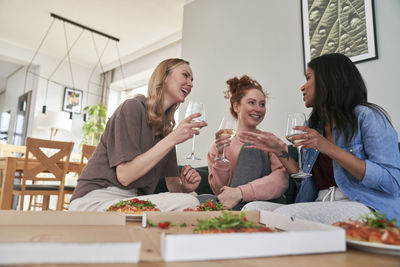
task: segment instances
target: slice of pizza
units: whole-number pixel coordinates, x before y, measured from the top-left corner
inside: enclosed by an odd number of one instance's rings
[[[385,244],[396,245],[400,245],[400,229],[396,225],[396,220],[387,220],[385,215],[379,212],[375,212],[370,215],[366,215],[361,217],[361,221],[350,220],[345,222],[337,222],[332,225],[338,226],[346,230],[346,238],[350,240],[354,240],[368,242],[373,242]]]
[[[199,205],[200,206],[184,209],[184,211],[214,211],[225,210],[224,205],[218,202],[214,202],[213,200],[209,199]]]
[[[258,224],[252,221],[247,220],[245,212],[241,212],[238,214],[232,214],[232,212],[222,212],[222,216],[212,218],[203,220],[199,220],[195,227],[194,232],[197,233],[224,233],[247,232],[247,233],[254,232],[275,232],[275,230],[271,228],[264,226]]]
[[[148,200],[139,200],[138,198],[134,198],[130,200],[123,200],[109,207],[106,211],[113,211],[122,212],[128,214],[137,214],[137,215],[141,214],[145,211],[160,211],[156,206],[155,204]]]

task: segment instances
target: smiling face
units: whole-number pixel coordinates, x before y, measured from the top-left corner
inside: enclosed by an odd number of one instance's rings
[[[177,103],[184,103],[186,96],[190,93],[193,86],[192,82],[193,80],[193,74],[191,69],[189,65],[185,63],[179,65],[170,71],[166,78],[164,82],[166,87],[165,90],[164,101],[164,105],[168,107]]]
[[[307,68],[306,73],[306,82],[301,88],[301,90],[303,94],[303,101],[305,102],[305,106],[308,107],[313,107],[314,103],[315,87],[315,77],[314,70],[310,69],[312,68]]]
[[[266,111],[266,107],[265,102],[266,104],[265,95],[258,89],[249,89],[241,99],[240,103],[235,102],[233,107],[238,116],[238,128],[241,130],[253,130],[261,123],[265,116]]]

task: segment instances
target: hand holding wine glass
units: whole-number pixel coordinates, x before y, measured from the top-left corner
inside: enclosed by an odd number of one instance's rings
[[[305,140],[303,139],[293,139],[294,136],[300,134],[304,134],[304,132],[300,130],[296,130],[292,127],[299,126],[305,126],[306,124],[306,117],[304,113],[294,113],[288,115],[288,118],[286,132],[286,139],[290,142],[294,144],[295,144]],[[303,172],[302,167],[302,155],[301,146],[297,147],[298,152],[299,172],[295,174],[291,174],[291,177],[296,178],[306,178],[312,176],[310,175],[312,174]]]
[[[220,124],[218,133],[219,133],[218,137],[233,139],[233,138],[236,134],[236,130],[237,126],[236,120],[229,116],[224,116]],[[226,144],[224,144],[223,147],[222,151],[222,155],[218,155],[218,151],[217,154],[217,158],[216,156],[215,161],[220,161],[225,163],[229,163],[230,162],[225,156],[225,148]]]
[[[204,104],[200,102],[190,101],[189,102],[186,110],[185,117],[185,118],[191,115],[196,113],[200,113],[201,115],[200,117],[192,118],[194,119],[190,122],[198,122],[205,121],[205,108]],[[197,160],[200,160],[200,158],[196,156],[195,155],[195,134],[192,139],[192,149],[191,153],[187,156],[186,155],[185,159]],[[193,127],[193,129],[198,130],[200,130],[200,127]]]

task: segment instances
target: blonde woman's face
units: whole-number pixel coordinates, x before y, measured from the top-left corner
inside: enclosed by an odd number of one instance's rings
[[[191,69],[188,64],[184,63],[179,65],[170,71],[168,75],[165,80],[166,89],[165,92],[165,97],[171,104],[182,103],[185,101],[186,96],[190,93],[193,86],[193,74]]]
[[[238,116],[238,124],[247,129],[255,129],[263,120],[265,116],[266,110],[266,102],[264,94],[260,90],[256,89],[248,89],[245,94],[239,103],[234,103],[234,109]]]

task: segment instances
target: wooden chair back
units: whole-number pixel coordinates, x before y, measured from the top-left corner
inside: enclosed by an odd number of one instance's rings
[[[6,144],[0,143],[0,157],[23,157],[25,153],[26,150],[26,146],[20,145]],[[4,175],[3,171],[1,171],[0,174],[0,190],[2,185],[3,182],[2,182]],[[22,173],[18,171],[14,174],[17,175],[15,176],[20,178],[22,174]]]
[[[64,188],[65,178],[69,165],[70,157],[74,144],[73,142],[67,142],[48,140],[39,139],[27,137],[23,176],[21,183],[21,193],[30,194],[26,190],[26,182],[31,180],[33,185],[37,181],[56,181],[58,185],[55,190],[58,192],[57,210],[62,210],[64,199]]]
[[[26,150],[26,146],[9,144],[0,144],[0,157],[20,157],[24,156]]]
[[[82,148],[80,164],[80,169],[79,174],[81,174],[88,160],[90,159],[94,152],[96,148],[96,146],[84,144],[83,143]]]

